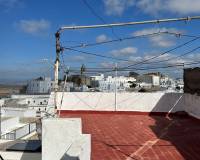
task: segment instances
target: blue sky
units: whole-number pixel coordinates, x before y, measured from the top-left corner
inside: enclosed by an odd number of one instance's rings
[[[54,34],[59,27],[67,25],[82,25],[103,24],[100,20],[92,14],[82,0],[0,0],[0,18],[1,22],[0,39],[0,82],[25,80],[39,76],[48,76],[52,75],[52,63],[55,58],[55,41]],[[136,21],[165,18],[193,16],[200,15],[200,0],[193,0],[193,4],[190,0],[175,0],[142,0],[138,1],[134,0],[87,0],[88,4],[94,9],[96,13],[108,23]],[[120,58],[128,59],[136,62],[172,48],[191,39],[182,37],[178,38],[174,36],[164,35],[160,36],[136,39],[127,41],[118,42],[106,45],[102,45],[97,47],[79,48],[79,50]],[[200,19],[195,21],[159,24],[144,25],[113,28],[117,37],[124,37],[144,34],[161,31],[168,31],[193,35],[200,35]],[[66,31],[62,33],[61,40],[63,46],[71,46],[81,43],[100,42],[117,38],[113,34],[110,28],[103,29],[72,31]],[[112,67],[116,61],[84,55],[79,53],[66,51],[64,55],[66,65],[72,67],[79,67],[84,64],[88,67]],[[189,45],[155,60],[159,60],[172,57],[193,49],[199,45],[199,39]],[[167,63],[172,64],[180,62],[190,62],[194,60],[200,60],[199,51],[196,51],[186,57],[179,59],[175,59]],[[169,70],[161,70],[161,71],[174,77],[180,77],[182,72],[179,68],[174,68]],[[121,67],[127,63],[118,62]]]

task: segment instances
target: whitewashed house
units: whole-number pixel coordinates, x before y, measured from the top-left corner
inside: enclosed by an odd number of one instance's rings
[[[43,78],[44,77],[39,77],[39,78],[28,81],[27,89],[27,93],[30,94],[45,94],[50,93],[53,87],[53,81],[52,83],[51,78],[47,77]]]

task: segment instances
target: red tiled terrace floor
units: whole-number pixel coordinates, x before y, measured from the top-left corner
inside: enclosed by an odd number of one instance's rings
[[[127,114],[119,113],[121,114],[109,113],[111,114],[97,113],[67,113],[62,115],[62,117],[81,117],[83,125],[83,133],[91,134],[92,138],[92,160],[200,160],[200,121],[195,120],[191,118],[181,118],[175,117],[171,120],[162,116],[153,116],[143,115]]]

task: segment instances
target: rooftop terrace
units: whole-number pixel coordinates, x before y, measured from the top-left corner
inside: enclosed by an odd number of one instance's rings
[[[79,112],[67,111],[62,113],[61,117],[81,117],[82,121],[83,129],[83,133],[91,134],[92,138],[92,152],[91,159],[94,160],[196,160],[200,159],[200,121],[188,116],[189,117],[185,117],[175,116],[171,117],[150,115],[137,115],[133,112],[126,112],[122,113],[116,112],[108,112],[107,114],[104,112],[89,112],[81,111]]]

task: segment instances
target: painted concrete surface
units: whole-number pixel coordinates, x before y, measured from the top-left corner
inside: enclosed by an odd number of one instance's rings
[[[41,153],[32,153],[16,152],[12,152],[0,151],[0,154],[4,160],[42,160],[41,155]]]
[[[123,93],[117,93],[116,104],[115,106],[115,97],[114,93],[92,92],[67,92],[63,93],[59,92],[58,95],[58,105],[60,110],[75,110],[98,111],[128,111],[151,112],[171,112],[171,113],[179,111],[187,111],[190,115],[200,119],[200,96],[196,95],[187,94],[179,93],[127,93],[121,92]],[[51,93],[49,100],[49,107],[54,106],[54,93]],[[63,96],[63,100],[62,104],[60,103],[62,98]]]
[[[152,112],[150,111],[159,112],[168,112],[170,109],[172,113],[173,112],[184,110],[184,107],[183,102],[184,102],[183,98],[179,98],[183,95],[179,93],[122,93],[117,93],[117,97],[116,104],[118,105],[115,105],[115,97],[114,93],[90,92],[66,92],[64,93],[62,105],[60,104],[62,96],[62,92],[58,93],[58,98],[59,96],[58,103],[59,109],[64,110],[78,110],[111,111],[131,111]],[[49,101],[49,106],[53,106],[54,104],[54,94],[51,94]]]
[[[69,150],[67,150],[65,154],[61,159],[62,160],[75,160],[72,158],[76,158],[78,160],[90,160],[91,144],[91,135],[89,134],[84,134],[82,135],[75,140],[70,147]]]
[[[1,111],[2,111],[2,116],[11,117],[36,117],[36,111],[32,109],[16,108],[3,107]]]
[[[4,99],[0,99],[0,106],[3,106],[4,104]]]
[[[73,159],[78,158],[81,160],[89,160],[90,158],[91,148],[90,143],[91,143],[90,139],[90,135],[83,135],[82,132],[82,128],[81,119],[79,118],[70,118],[66,119],[60,118],[56,118],[58,119],[46,119],[42,121],[42,160],[56,160],[65,159],[69,160]]]
[[[15,128],[20,125],[19,121],[19,117],[9,117],[11,118],[7,118],[1,122],[1,133],[3,134],[8,132],[12,130],[14,129],[12,128]]]

